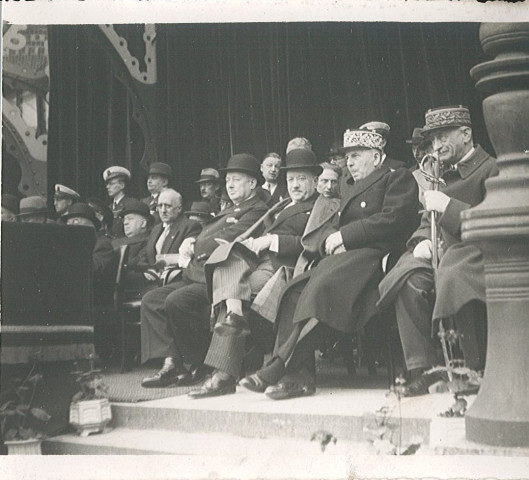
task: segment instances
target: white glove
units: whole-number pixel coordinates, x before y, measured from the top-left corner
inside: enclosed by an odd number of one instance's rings
[[[328,236],[325,242],[325,251],[327,255],[332,255],[336,249],[342,246],[343,246],[343,239],[340,231],[338,231],[333,233]]]
[[[249,238],[242,242],[245,246],[254,252],[254,253],[259,254],[261,251],[269,249],[272,242],[272,235],[266,235],[256,238]]]
[[[420,258],[428,260],[432,259],[432,245],[431,240],[425,239],[418,243],[415,247],[413,251],[413,256],[416,258]]]
[[[194,247],[196,240],[194,237],[189,237],[185,239],[184,239],[180,246],[179,250],[179,254],[183,256],[188,258],[192,258],[194,254]]]
[[[443,192],[431,190],[424,191],[424,196],[425,206],[427,211],[436,211],[440,213],[444,213],[448,204],[450,201],[450,197],[443,193]]]

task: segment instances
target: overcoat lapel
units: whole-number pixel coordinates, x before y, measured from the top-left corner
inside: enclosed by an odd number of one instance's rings
[[[364,179],[353,184],[348,192],[348,196],[343,203],[341,210],[342,212],[352,200],[364,192],[383,177],[390,169],[386,166],[383,165],[377,169]]]

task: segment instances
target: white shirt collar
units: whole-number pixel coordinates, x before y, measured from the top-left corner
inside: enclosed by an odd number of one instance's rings
[[[454,164],[454,169],[457,170],[459,164],[464,161],[468,159],[474,152],[475,151],[475,147],[473,145],[472,147],[459,161]]]
[[[119,203],[124,196],[125,198],[125,195],[122,190],[120,193],[113,198],[113,203],[115,204]]]

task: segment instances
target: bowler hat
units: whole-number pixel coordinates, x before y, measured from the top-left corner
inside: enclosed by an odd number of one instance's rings
[[[127,178],[125,179],[130,180],[131,176],[131,174],[129,170],[123,167],[119,166],[112,166],[103,171],[103,178],[105,182],[107,182],[113,178],[122,177]]]
[[[95,211],[91,206],[86,203],[76,203],[70,207],[68,213],[62,217],[64,221],[66,221],[71,218],[78,217],[85,218],[91,221],[96,229],[98,231],[100,227],[100,223],[96,216]]]
[[[42,197],[38,196],[31,196],[20,200],[20,204],[19,213],[17,216],[23,217],[22,216],[38,214],[43,214],[47,215],[49,212],[46,204],[46,200]]]
[[[172,169],[170,165],[160,162],[155,162],[151,164],[149,168],[148,175],[160,175],[165,177],[169,179],[172,177]]]
[[[422,135],[422,133],[423,129],[417,127],[413,129],[413,130],[411,138],[407,140],[406,141],[407,144],[416,145],[423,143],[424,139]]]
[[[185,214],[189,216],[190,215],[203,216],[201,217],[210,218],[212,217],[210,206],[208,202],[199,201],[197,202],[193,202],[189,211],[186,211]]]
[[[241,153],[233,155],[229,160],[226,167],[220,170],[226,173],[231,172],[240,172],[245,173],[253,177],[260,183],[263,181],[260,171],[260,164],[258,160],[253,155],[246,153]]]
[[[120,217],[124,217],[127,214],[134,213],[142,216],[148,221],[148,225],[152,225],[154,222],[154,217],[150,213],[149,206],[143,202],[137,200],[133,200],[128,203],[123,209],[120,214]]]
[[[201,170],[201,172],[199,180],[195,181],[195,183],[210,182],[212,182],[221,183],[220,178],[219,172],[215,169],[211,168],[206,168]]]
[[[423,127],[422,134],[424,136],[434,130],[442,128],[472,127],[469,109],[461,105],[455,106],[448,106],[429,109],[425,114],[425,126]]]
[[[317,158],[313,151],[307,149],[301,148],[297,148],[292,150],[287,153],[285,161],[285,166],[280,168],[283,170],[300,169],[308,169],[314,172],[318,175],[322,172],[322,167],[317,162]]]
[[[70,198],[76,201],[80,200],[80,195],[74,190],[70,188],[60,184],[56,184],[54,190],[55,191],[54,196],[56,198]]]
[[[17,214],[19,213],[19,199],[13,195],[6,193],[7,194],[2,194],[1,199],[1,206],[6,209],[10,212],[16,215]]]

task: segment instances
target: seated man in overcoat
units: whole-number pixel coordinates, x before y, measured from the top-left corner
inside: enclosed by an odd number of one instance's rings
[[[185,241],[180,248],[180,263],[185,267],[181,279],[166,286],[154,289],[142,298],[141,320],[142,362],[158,358],[164,359],[164,365],[160,371],[143,379],[142,386],[149,388],[196,382],[204,378],[205,369],[201,366],[211,338],[209,323],[211,307],[207,297],[204,264],[221,241],[231,242],[256,222],[267,210],[266,206],[254,193],[261,179],[258,160],[254,156],[247,154],[236,154],[230,158],[225,169],[227,192],[234,204],[206,222],[202,231],[196,238]],[[189,371],[184,365],[184,359],[192,366]],[[184,258],[189,259],[189,263],[185,265]],[[190,329],[181,329],[184,324]]]
[[[432,335],[432,320],[437,323],[440,319],[454,317],[457,328],[462,332],[461,344],[466,366],[478,370],[484,368],[485,352],[485,339],[486,325],[484,270],[481,251],[475,246],[463,243],[461,239],[461,212],[482,202],[485,195],[485,181],[498,173],[495,160],[478,145],[474,145],[470,113],[467,108],[460,106],[435,108],[426,112],[423,133],[432,144],[432,150],[444,167],[438,191],[428,190],[424,192],[425,212],[422,217],[420,226],[407,242],[408,250],[380,285],[382,307],[394,303],[407,367],[413,380],[406,390],[404,395],[411,396],[426,394],[430,385],[438,381],[447,379],[441,370],[423,374],[432,367],[440,363],[436,346],[441,344]],[[438,248],[440,261],[434,278],[432,263],[432,249],[430,215],[432,211],[437,212],[439,237]],[[432,293],[435,286],[435,300]]]
[[[285,287],[276,317],[277,335],[272,360],[255,374],[243,378],[239,384],[253,391],[262,392],[274,400],[312,394],[315,390],[315,351],[328,327],[350,335],[362,328],[377,312],[375,305],[378,298],[378,284],[382,276],[382,260],[385,255],[398,250],[416,226],[418,218],[417,186],[412,174],[406,169],[392,170],[380,162],[384,139],[376,132],[364,130],[347,130],[344,135],[344,150],[354,183],[343,195],[340,208],[333,223],[321,233],[320,252],[323,258],[316,267],[298,276]]]
[[[286,166],[281,169],[285,171],[289,197],[270,210],[263,220],[265,230],[261,236],[251,236],[240,243],[220,246],[212,255],[206,264],[206,275],[210,296],[217,313],[217,319],[212,340],[204,363],[215,369],[212,376],[198,389],[189,393],[192,398],[199,398],[234,393],[237,378],[240,372],[245,350],[246,335],[250,333],[250,326],[248,320],[249,308],[252,299],[265,285],[279,268],[283,266],[293,268],[297,258],[302,250],[301,238],[317,196],[316,189],[317,176],[322,171],[313,152],[305,149],[294,149],[286,155]]]

